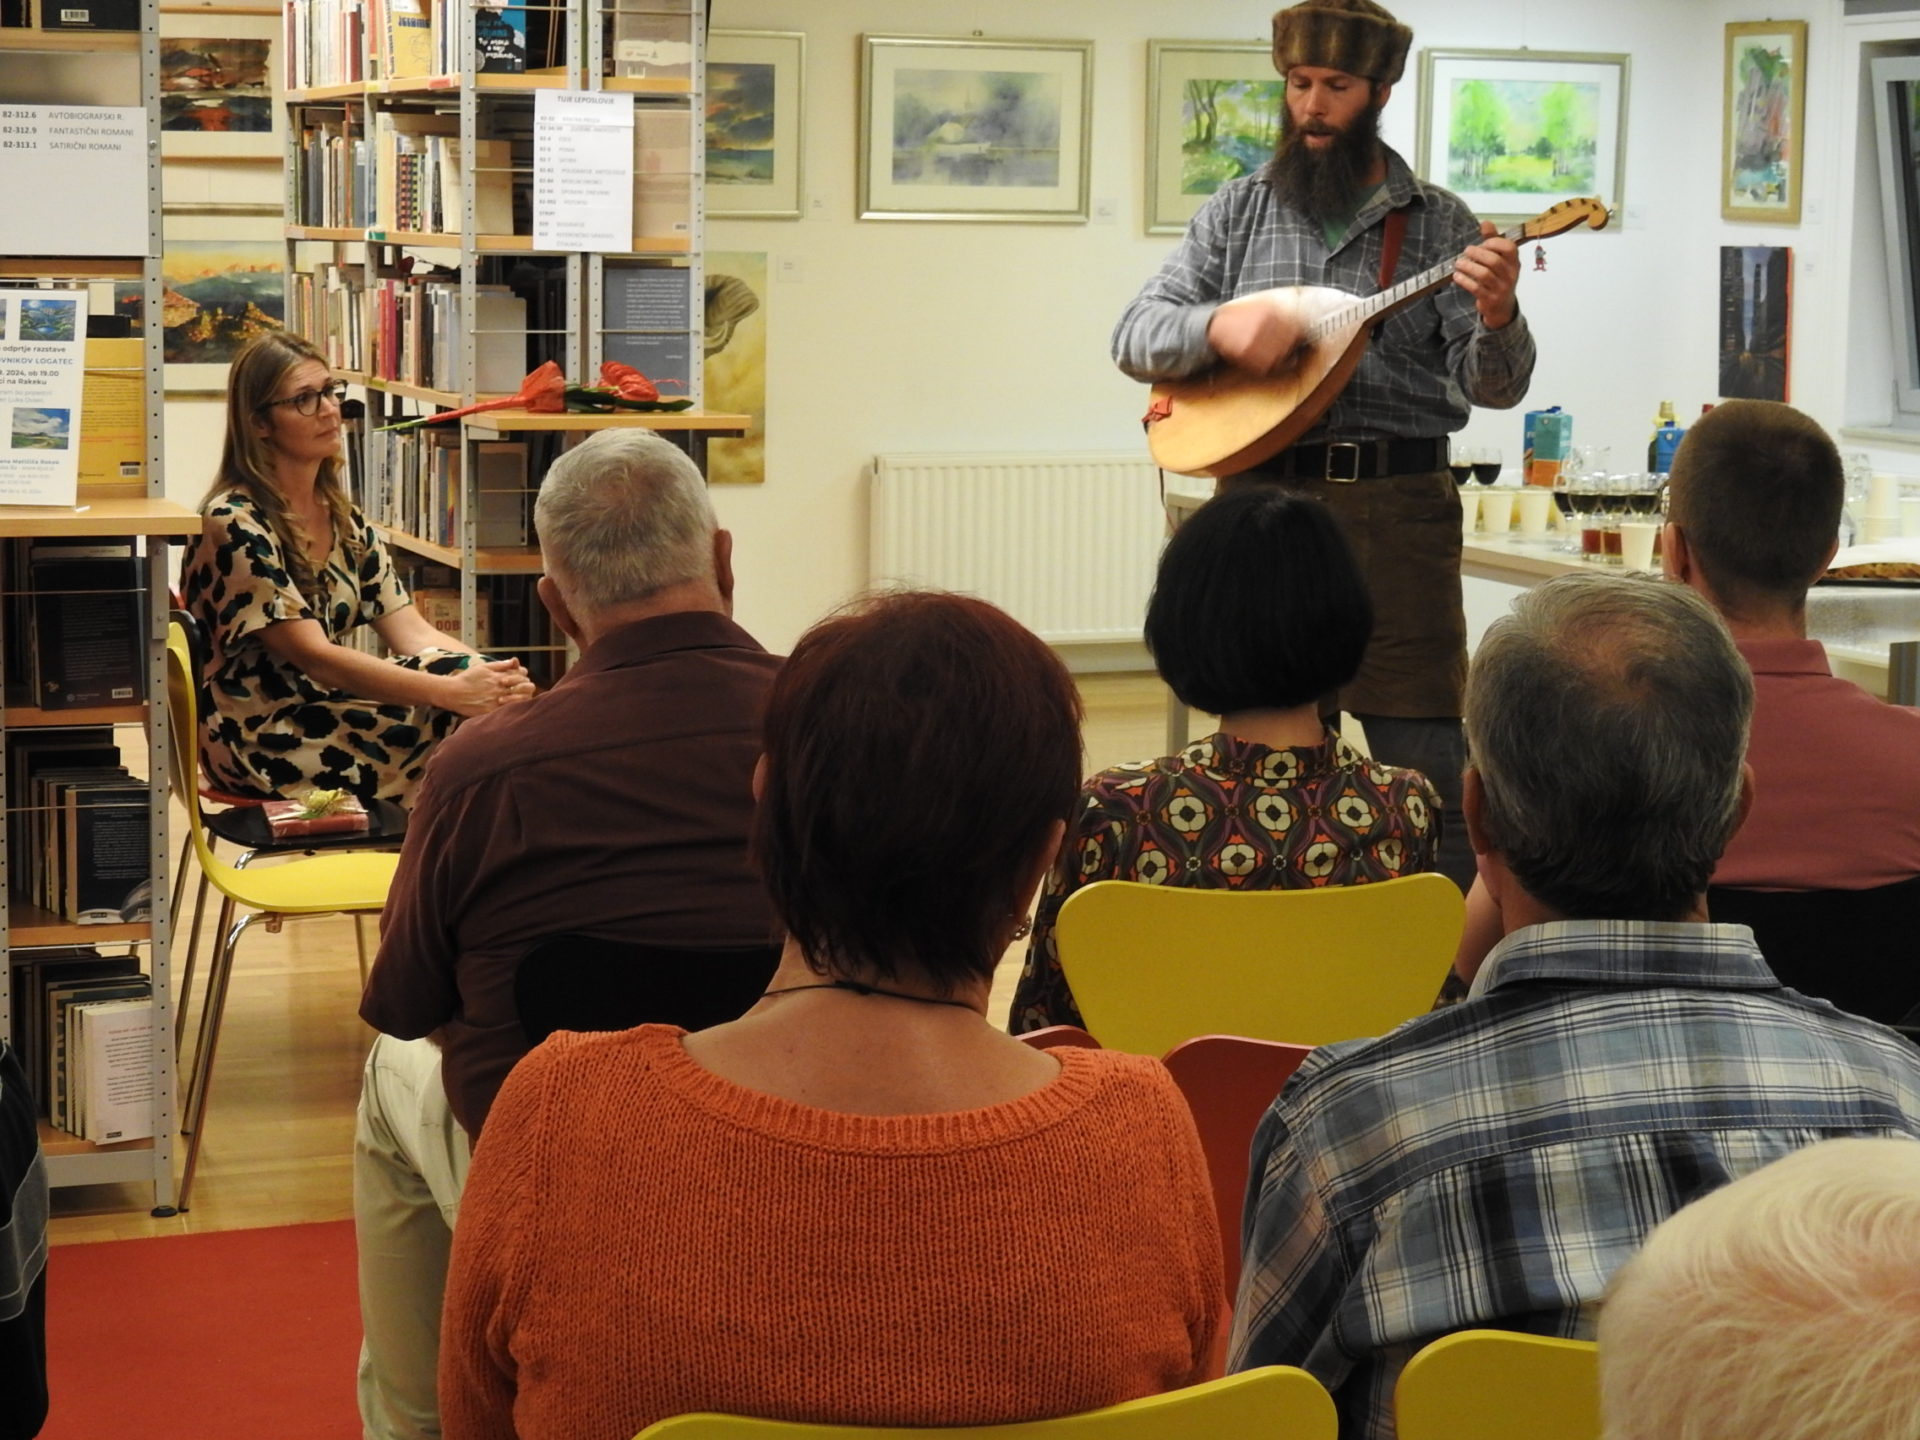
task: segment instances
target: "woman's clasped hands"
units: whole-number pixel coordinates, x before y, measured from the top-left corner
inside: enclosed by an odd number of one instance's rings
[[[444,707],[466,717],[482,715],[507,704],[526,701],[534,697],[536,688],[519,659],[476,662],[448,677],[449,697]]]

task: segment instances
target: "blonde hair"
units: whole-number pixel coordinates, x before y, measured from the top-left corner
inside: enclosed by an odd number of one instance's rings
[[[1801,1149],[1687,1206],[1653,1230],[1642,1251],[1616,1275],[1601,1311],[1598,1334],[1605,1440],[1913,1440],[1920,1435],[1920,1144],[1910,1139],[1841,1139]]]
[[[303,337],[276,329],[249,342],[232,361],[228,377],[226,431],[219,470],[200,507],[203,514],[226,492],[237,488],[248,495],[278,539],[290,574],[302,595],[313,597],[324,589],[310,558],[305,527],[287,506],[274,478],[273,444],[254,427],[287,375],[296,367],[311,360],[327,367],[325,355]],[[335,534],[345,542],[356,574],[361,560],[338,456],[330,456],[321,464],[314,491],[331,513]]]

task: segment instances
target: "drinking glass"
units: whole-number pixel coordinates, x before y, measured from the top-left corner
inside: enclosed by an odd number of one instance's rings
[[[1450,444],[1448,467],[1457,486],[1464,486],[1472,476],[1472,458],[1475,452],[1472,447],[1462,445],[1456,440]]]
[[[1480,447],[1474,453],[1471,468],[1474,479],[1482,485],[1492,485],[1498,479],[1503,463],[1503,456],[1499,447]]]

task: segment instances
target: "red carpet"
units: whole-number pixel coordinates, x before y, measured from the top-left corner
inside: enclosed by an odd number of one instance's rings
[[[51,1412],[41,1440],[106,1440],[114,1435],[154,1440],[355,1440],[361,1434],[353,1384],[360,1336],[352,1223],[340,1222],[54,1247],[49,1258],[47,1295]]]

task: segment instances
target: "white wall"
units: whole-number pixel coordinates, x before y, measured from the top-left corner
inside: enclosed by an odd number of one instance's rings
[[[1273,6],[1264,0],[1169,7],[1158,0],[976,0],[962,11],[926,0],[714,0],[716,27],[804,30],[808,39],[804,220],[709,223],[708,248],[770,253],[768,483],[716,491],[722,519],[736,532],[740,619],[772,647],[786,647],[807,624],[863,586],[866,573],[865,467],[875,453],[896,450],[1115,450],[1139,446],[1144,391],[1112,369],[1106,347],[1115,317],[1175,242],[1142,234],[1148,38],[1265,39]],[[1540,359],[1526,409],[1559,403],[1575,414],[1579,440],[1610,443],[1622,465],[1643,445],[1659,400],[1675,400],[1684,419],[1716,395],[1718,246],[1727,243],[1793,244],[1798,252],[1793,398],[1831,426],[1842,418],[1845,336],[1830,317],[1845,305],[1833,215],[1853,199],[1834,174],[1852,103],[1840,107],[1840,0],[1775,0],[1773,18],[1809,18],[1816,77],[1808,112],[1809,190],[1801,227],[1724,225],[1717,210],[1723,24],[1754,15],[1742,0],[1399,0],[1395,12],[1415,29],[1415,55],[1382,120],[1388,143],[1412,153],[1421,46],[1626,52],[1631,58],[1625,211],[1618,231],[1548,241],[1549,270],[1523,274],[1520,298],[1539,339]],[[1092,196],[1116,203],[1115,221],[1074,225],[855,221],[859,38],[862,33],[963,35],[975,30],[993,38],[1035,36],[1094,40]],[[217,454],[218,418],[214,406],[169,406],[169,494],[197,498]],[[1468,439],[1519,452],[1519,413],[1475,413]],[[1497,591],[1472,602],[1477,616],[1498,610]],[[781,280],[780,260],[797,261],[797,278]]]

